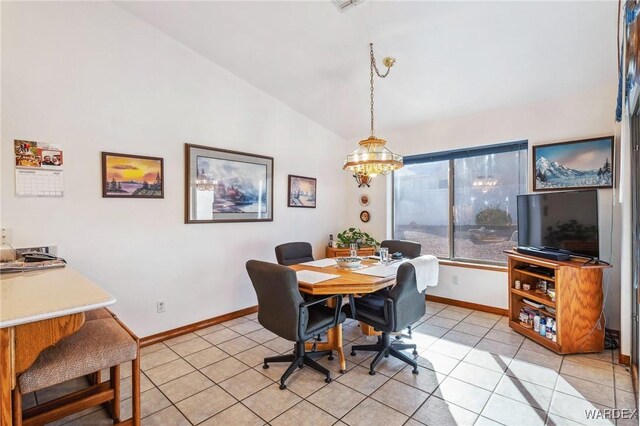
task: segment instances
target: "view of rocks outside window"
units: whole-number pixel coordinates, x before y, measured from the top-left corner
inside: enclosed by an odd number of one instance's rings
[[[502,251],[517,246],[517,195],[526,193],[527,151],[522,150],[408,165],[394,174],[394,238],[413,240],[422,244],[422,253],[435,255],[441,258],[506,263],[506,256]],[[449,167],[453,167],[453,200],[449,200]],[[453,226],[453,241],[449,240],[449,226]],[[450,208],[453,204],[453,223],[450,223]]]

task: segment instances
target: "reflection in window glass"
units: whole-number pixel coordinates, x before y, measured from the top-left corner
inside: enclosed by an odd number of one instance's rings
[[[428,154],[405,158],[407,165],[393,174],[394,200],[394,238],[416,241],[422,245],[422,253],[435,255],[440,258],[464,261],[474,261],[506,264],[506,256],[503,251],[517,246],[517,195],[527,192],[527,141],[512,143],[469,149]]]
[[[450,254],[448,237],[449,217],[449,191],[448,187],[449,160],[407,165],[394,173],[394,239],[404,239],[419,242],[422,246],[422,253],[448,258]]]
[[[526,154],[522,150],[457,159],[453,160],[454,166],[454,226],[453,257],[459,259],[478,260],[496,262],[506,262],[506,256],[502,251],[517,246],[517,225],[516,196],[526,192],[526,174],[518,171],[526,171]]]

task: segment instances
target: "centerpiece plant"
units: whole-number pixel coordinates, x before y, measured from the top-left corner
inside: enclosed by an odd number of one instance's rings
[[[337,235],[337,242],[339,248],[349,248],[351,243],[357,243],[359,248],[366,247],[373,247],[377,248],[379,246],[379,242],[377,240],[367,233],[362,231],[358,228],[351,227],[341,232]]]

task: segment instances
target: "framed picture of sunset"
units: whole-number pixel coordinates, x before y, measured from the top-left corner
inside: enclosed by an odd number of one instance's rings
[[[104,198],[164,198],[164,181],[163,158],[103,152],[102,157],[102,192]]]

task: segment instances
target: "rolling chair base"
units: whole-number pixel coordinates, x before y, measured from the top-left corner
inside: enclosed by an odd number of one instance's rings
[[[326,384],[332,381],[329,370],[328,370],[315,361],[312,357],[321,357],[326,355],[330,355],[329,359],[333,359],[332,352],[330,350],[305,353],[305,342],[296,342],[296,347],[294,353],[290,354],[270,357],[265,358],[263,368],[265,369],[269,368],[268,363],[275,362],[289,362],[291,363],[280,379],[280,389],[282,390],[286,389],[285,382],[294,371],[298,368],[303,368],[305,365],[313,369],[326,376],[325,380]]]
[[[379,352],[371,363],[369,374],[371,375],[375,375],[375,368],[382,360],[390,355],[404,362],[413,367],[412,373],[418,375],[417,362],[400,351],[402,350],[409,349],[413,349],[413,355],[418,355],[416,344],[391,344],[389,333],[383,333],[379,338],[377,344],[365,345],[356,345],[352,346],[351,355],[355,356],[357,350]]]

